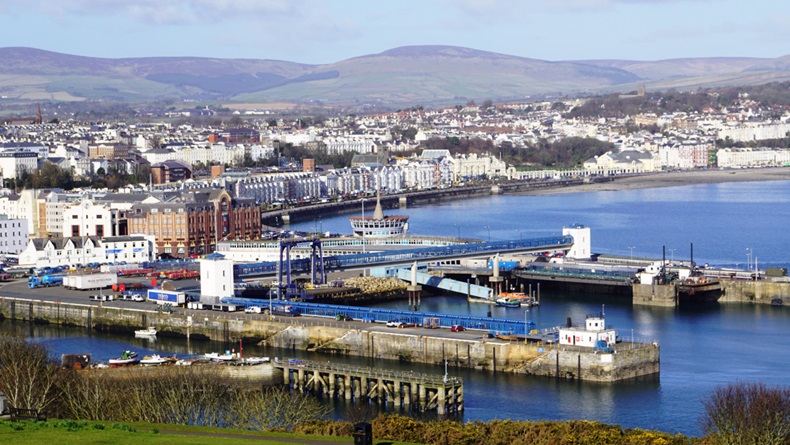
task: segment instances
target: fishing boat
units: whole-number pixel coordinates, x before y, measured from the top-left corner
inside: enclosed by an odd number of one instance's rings
[[[155,327],[151,326],[148,327],[148,328],[135,331],[135,336],[138,337],[154,337],[157,335],[157,331]]]
[[[128,351],[124,351],[121,357],[109,359],[109,364],[112,366],[122,366],[136,363],[140,361],[139,356],[137,352],[126,350]]]
[[[496,305],[508,308],[518,308],[521,306],[521,302],[517,299],[513,299],[509,297],[501,297],[496,300]]]
[[[146,356],[140,360],[140,364],[146,366],[157,366],[162,365],[169,362],[169,358],[164,358],[157,354],[150,356]]]
[[[518,303],[518,306],[514,305],[506,306],[507,307],[528,306],[526,307],[537,306],[539,303],[535,298],[526,294],[522,292],[504,292],[499,295],[498,302],[500,299],[504,302],[510,302],[511,304],[514,302]]]

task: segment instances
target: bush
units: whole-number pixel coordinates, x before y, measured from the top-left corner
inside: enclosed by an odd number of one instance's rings
[[[786,388],[769,388],[761,383],[737,383],[715,388],[713,394],[704,401],[705,412],[701,420],[704,431],[712,436],[716,444],[737,444],[784,445],[790,443],[790,391]]]

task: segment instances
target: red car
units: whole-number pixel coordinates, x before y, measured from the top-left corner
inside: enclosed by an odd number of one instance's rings
[[[460,325],[454,325],[450,328],[451,330],[451,332],[460,332],[465,331],[465,327],[464,327]]]

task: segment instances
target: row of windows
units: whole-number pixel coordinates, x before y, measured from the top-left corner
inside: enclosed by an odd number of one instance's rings
[[[103,215],[101,214],[96,214],[94,215],[88,215],[86,216],[82,215],[87,219],[88,219],[92,217],[95,219],[103,219]],[[72,214],[72,219],[80,219],[80,215],[76,214],[74,214],[73,216]]]
[[[11,223],[0,223],[0,228],[21,228],[22,224],[21,222],[13,222]]]

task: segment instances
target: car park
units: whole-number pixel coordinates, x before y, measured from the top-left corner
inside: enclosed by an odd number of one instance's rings
[[[461,332],[466,330],[464,326],[458,325],[454,325],[450,327],[451,332]]]

